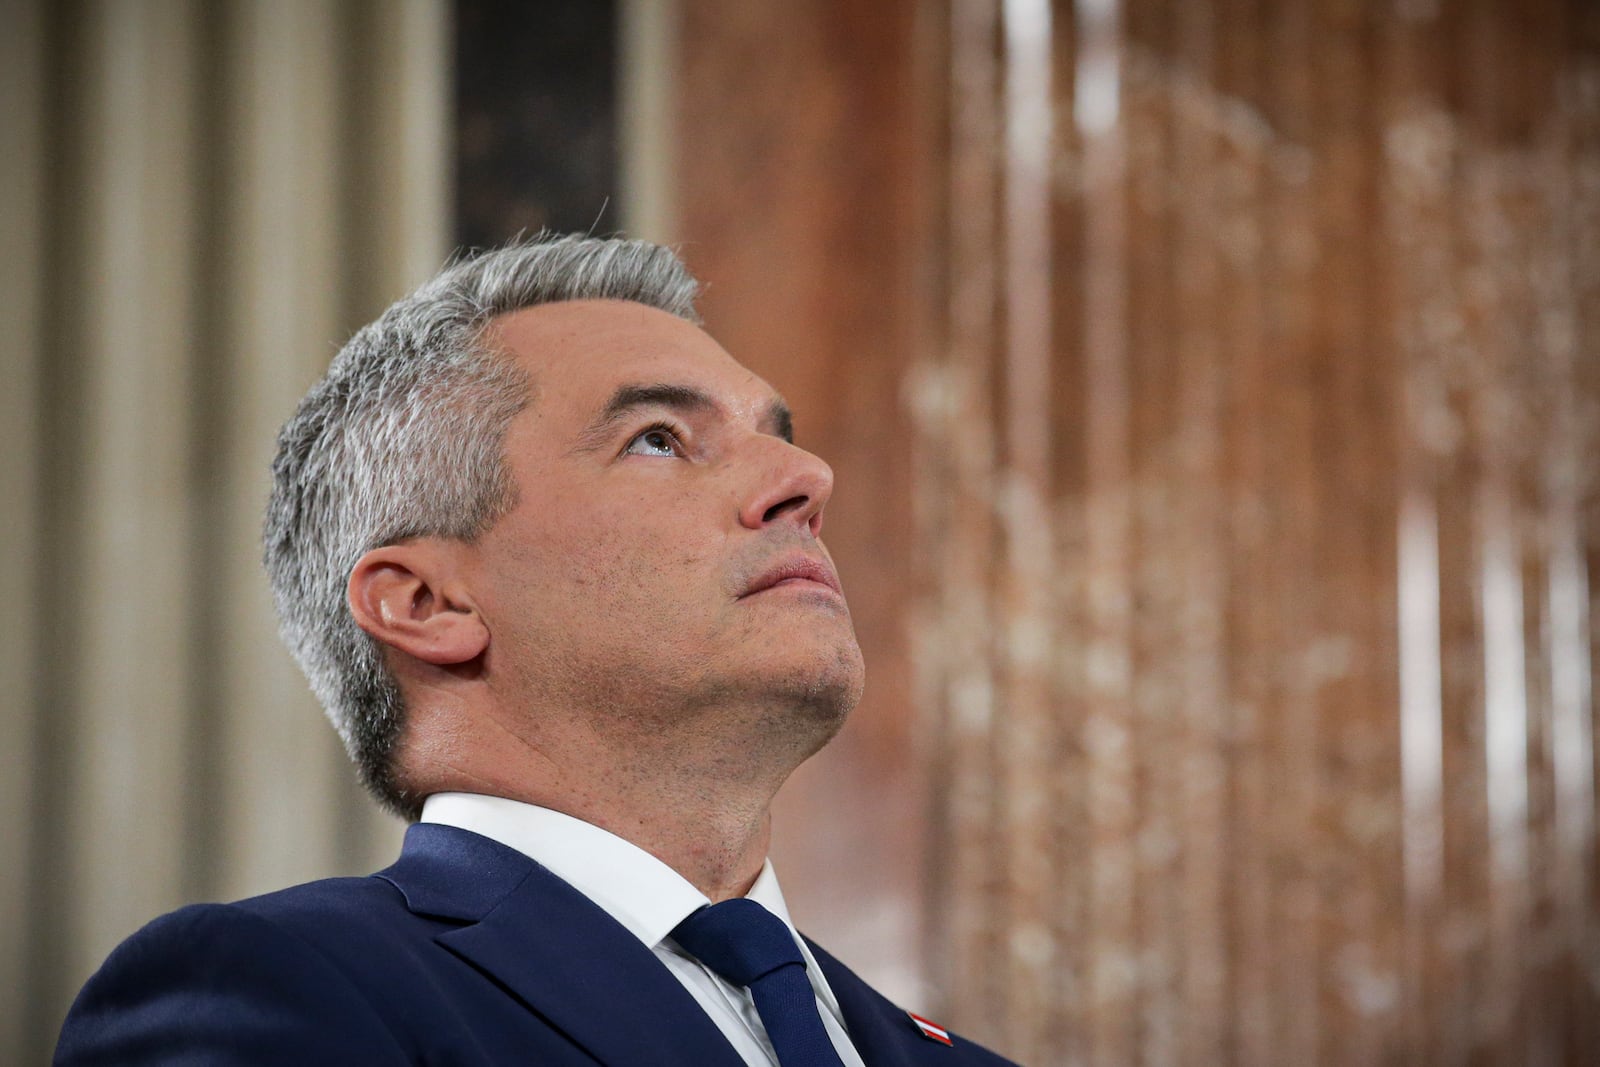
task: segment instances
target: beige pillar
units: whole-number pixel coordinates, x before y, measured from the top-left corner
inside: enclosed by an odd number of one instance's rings
[[[370,870],[392,856],[400,827],[360,796],[336,739],[279,642],[259,561],[259,524],[275,430],[348,334],[445,260],[447,221],[447,10],[437,2],[26,3],[6,4],[0,194],[7,236],[3,480],[5,495],[5,703],[0,723],[6,831],[0,842],[0,904],[28,918],[0,938],[0,1061],[43,1062],[71,995],[115,943],[151,917],[191,900],[239,897],[322,875]]]

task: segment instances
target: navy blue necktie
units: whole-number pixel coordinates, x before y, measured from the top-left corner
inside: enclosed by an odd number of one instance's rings
[[[739,898],[700,908],[677,926],[672,933],[679,945],[732,985],[748,988],[781,1067],[844,1067],[823,1025],[801,952],[785,923],[754,900]]]

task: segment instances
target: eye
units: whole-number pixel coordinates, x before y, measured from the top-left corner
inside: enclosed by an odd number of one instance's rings
[[[682,454],[682,449],[677,435],[669,425],[657,424],[646,429],[632,438],[625,449],[623,454],[665,457],[674,457]]]

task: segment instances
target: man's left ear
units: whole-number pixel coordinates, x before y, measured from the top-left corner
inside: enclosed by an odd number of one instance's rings
[[[455,666],[479,657],[487,647],[490,635],[483,619],[456,582],[454,556],[448,545],[426,539],[375,548],[357,560],[347,584],[347,603],[358,625],[375,639],[414,658],[436,666]]]

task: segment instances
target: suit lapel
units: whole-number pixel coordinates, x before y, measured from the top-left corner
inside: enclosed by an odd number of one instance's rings
[[[403,892],[411,911],[468,921],[437,936],[435,941],[492,977],[604,1064],[651,1063],[674,1067],[743,1067],[743,1062],[700,1006],[648,947],[581,893],[527,857],[476,834],[444,826],[420,824],[409,829],[401,861],[381,874]]]
[[[922,1047],[925,1041],[907,1014],[874,990],[841,963],[807,938],[807,942],[839,1004],[849,1036],[865,1063],[872,1067],[912,1067],[926,1061],[929,1049]]]

